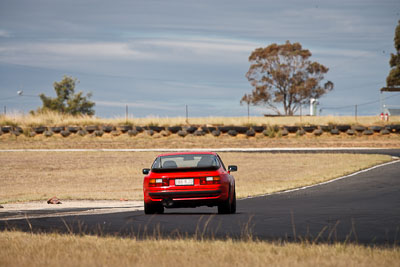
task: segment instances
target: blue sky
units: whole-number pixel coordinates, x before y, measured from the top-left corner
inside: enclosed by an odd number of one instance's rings
[[[313,53],[312,59],[325,65],[330,69],[325,78],[334,82],[336,88],[320,100],[321,115],[351,115],[354,110],[353,105],[378,101],[371,104],[358,106],[358,112],[362,115],[374,115],[380,113],[379,98],[379,89],[384,86],[389,67],[390,53],[394,53],[393,39],[395,28],[400,17],[400,0],[274,1],[249,0],[245,1],[177,1],[130,0],[125,1],[87,0],[60,1],[56,0],[0,0],[0,113],[6,105],[8,111],[27,112],[41,105],[38,94],[55,95],[52,85],[54,81],[60,81],[65,74],[75,77],[80,81],[77,91],[92,92],[96,113],[99,117],[111,117],[124,116],[125,104],[129,106],[130,116],[140,117],[153,116],[166,117],[185,116],[185,105],[189,106],[189,116],[247,116],[247,108],[239,104],[242,95],[253,90],[244,75],[249,67],[248,57],[255,48],[267,46],[272,43],[299,42]],[[400,105],[400,95],[385,93],[387,104]],[[273,112],[263,107],[251,107],[251,115],[257,116]],[[23,90],[23,96],[17,96],[17,90]]]

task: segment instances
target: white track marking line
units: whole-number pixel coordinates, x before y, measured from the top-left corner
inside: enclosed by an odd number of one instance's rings
[[[180,152],[187,151],[204,151],[227,152],[258,152],[281,151],[322,151],[359,150],[382,150],[382,148],[368,148],[362,147],[360,148],[243,148],[245,149],[237,148],[204,149],[22,149],[0,150],[0,152],[163,152],[176,151]],[[316,184],[277,192],[254,196],[238,199],[238,201],[242,200],[281,194],[293,192],[310,188],[330,183],[357,175],[381,167],[400,162],[397,157],[392,157],[394,161],[389,162],[378,165],[337,178]],[[28,218],[57,217],[76,215],[84,215],[89,212],[92,214],[120,212],[122,210],[111,211],[114,209],[109,209],[101,211],[96,211],[92,210],[84,212],[67,212],[60,214],[33,215]],[[10,218],[12,217],[0,219],[0,220],[17,219],[23,219],[21,218]],[[144,208],[140,207],[134,210],[140,210]]]
[[[172,149],[167,148],[149,149],[6,149],[0,150],[0,154],[2,152],[190,152],[203,151],[226,152],[263,152],[286,151],[345,151],[358,150],[362,151],[367,150],[389,150],[393,148],[380,148],[358,147],[347,147],[339,148],[335,147],[319,148],[308,148],[302,147],[304,148],[210,148]]]
[[[249,199],[274,195],[289,193],[314,187],[315,187],[331,183],[340,180],[352,177],[353,176],[373,170],[374,169],[382,167],[400,162],[400,160],[396,160],[389,162],[378,165],[362,170],[353,173],[340,177],[336,178],[316,184],[291,189],[277,192],[260,195],[254,196],[250,196],[245,198],[237,199],[240,200]]]
[[[44,214],[29,214],[29,216],[26,212],[15,215],[11,215],[3,218],[0,218],[0,221],[16,220],[29,219],[47,218],[54,217],[79,216],[89,215],[108,214],[115,213],[137,211],[142,210],[145,208],[142,206],[136,206],[138,207],[133,207],[127,208],[129,207],[121,208],[106,208],[98,209],[94,208],[80,211],[68,211],[64,212],[60,211],[52,213]]]

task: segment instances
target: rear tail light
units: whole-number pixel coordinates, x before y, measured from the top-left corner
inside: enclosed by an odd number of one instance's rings
[[[149,179],[149,185],[150,187],[161,186],[168,186],[169,183],[168,178],[153,178]]]
[[[220,177],[218,176],[214,176],[212,177],[204,177],[200,178],[200,185],[216,184],[220,184],[221,182]]]

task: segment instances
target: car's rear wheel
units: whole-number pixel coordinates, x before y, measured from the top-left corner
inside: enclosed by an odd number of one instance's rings
[[[164,207],[160,204],[150,204],[144,203],[144,210],[145,214],[153,214],[157,213],[160,214],[164,213]]]
[[[228,199],[219,205],[218,206],[218,213],[221,214],[228,214],[235,213],[236,211],[236,193],[234,188],[233,196],[232,198],[230,193]]]
[[[236,192],[234,189],[233,201],[232,199],[231,208],[231,212],[232,214],[236,213]]]

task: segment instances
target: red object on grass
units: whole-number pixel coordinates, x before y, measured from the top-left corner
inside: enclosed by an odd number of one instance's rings
[[[47,204],[62,204],[60,200],[55,196],[53,196],[53,197],[47,200]]]
[[[220,214],[236,213],[236,203],[235,180],[230,173],[237,170],[237,166],[233,165],[226,168],[218,154],[211,152],[182,152],[180,153],[171,153],[158,155],[151,168],[142,170],[145,175],[143,183],[144,203],[145,214],[163,213],[165,208],[173,208],[207,206],[217,206]]]

